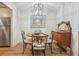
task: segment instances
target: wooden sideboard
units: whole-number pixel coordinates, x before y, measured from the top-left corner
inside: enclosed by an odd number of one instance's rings
[[[60,46],[58,47],[65,48],[66,50],[67,47],[71,48],[71,41],[72,29],[70,23],[70,21],[62,21],[56,25],[58,26],[57,31],[52,31],[52,39],[56,40],[58,45]],[[61,30],[60,28],[61,26]],[[63,26],[62,27],[62,25],[63,25]]]
[[[64,48],[69,47],[70,49],[71,43],[71,32],[58,31],[52,31],[52,35],[53,39],[57,41],[57,44],[60,46],[58,47]]]

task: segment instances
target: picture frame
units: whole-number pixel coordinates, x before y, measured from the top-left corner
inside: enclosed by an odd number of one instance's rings
[[[37,15],[32,15],[31,18],[31,28],[45,28],[46,18],[46,16],[45,15],[41,16],[43,15],[35,16]]]

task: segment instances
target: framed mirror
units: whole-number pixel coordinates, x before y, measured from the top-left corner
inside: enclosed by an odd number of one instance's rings
[[[31,16],[31,28],[44,28],[45,26],[46,16],[42,15],[44,16]]]

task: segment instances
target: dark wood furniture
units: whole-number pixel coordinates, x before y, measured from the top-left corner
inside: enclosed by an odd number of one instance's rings
[[[33,37],[32,51],[33,55],[34,55],[35,50],[37,53],[38,56],[38,52],[42,51],[44,54],[45,56],[46,44],[48,37],[49,36],[43,33],[38,33],[40,34],[33,34],[32,38]]]
[[[68,29],[69,30],[64,30],[52,31],[52,38],[57,41],[57,43],[60,48],[65,50],[66,52],[67,47],[71,48],[71,33],[72,35],[70,23],[69,21],[65,22],[64,21],[60,23],[59,22],[58,27],[62,24],[63,24],[63,23],[67,25]]]
[[[70,47],[71,45],[71,33],[69,32],[55,32],[54,30],[54,36],[53,37],[57,42],[60,47],[64,48],[66,46]]]

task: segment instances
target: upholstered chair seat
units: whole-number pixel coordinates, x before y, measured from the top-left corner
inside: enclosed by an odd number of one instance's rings
[[[32,34],[33,33],[27,33],[26,35],[26,39],[23,41],[26,43],[32,43],[32,36],[31,38]]]
[[[59,30],[68,30],[68,28],[66,24],[62,24],[59,26]]]
[[[27,43],[32,43],[32,38],[29,37],[25,39],[24,42]]]
[[[42,49],[45,49],[44,45],[45,47],[45,44],[44,43],[38,44],[36,41],[34,44],[33,42],[34,49],[37,49],[35,50],[40,49],[38,50]]]
[[[39,44],[36,42],[32,44],[34,45],[32,46],[38,47],[45,46],[45,44],[43,43]]]

